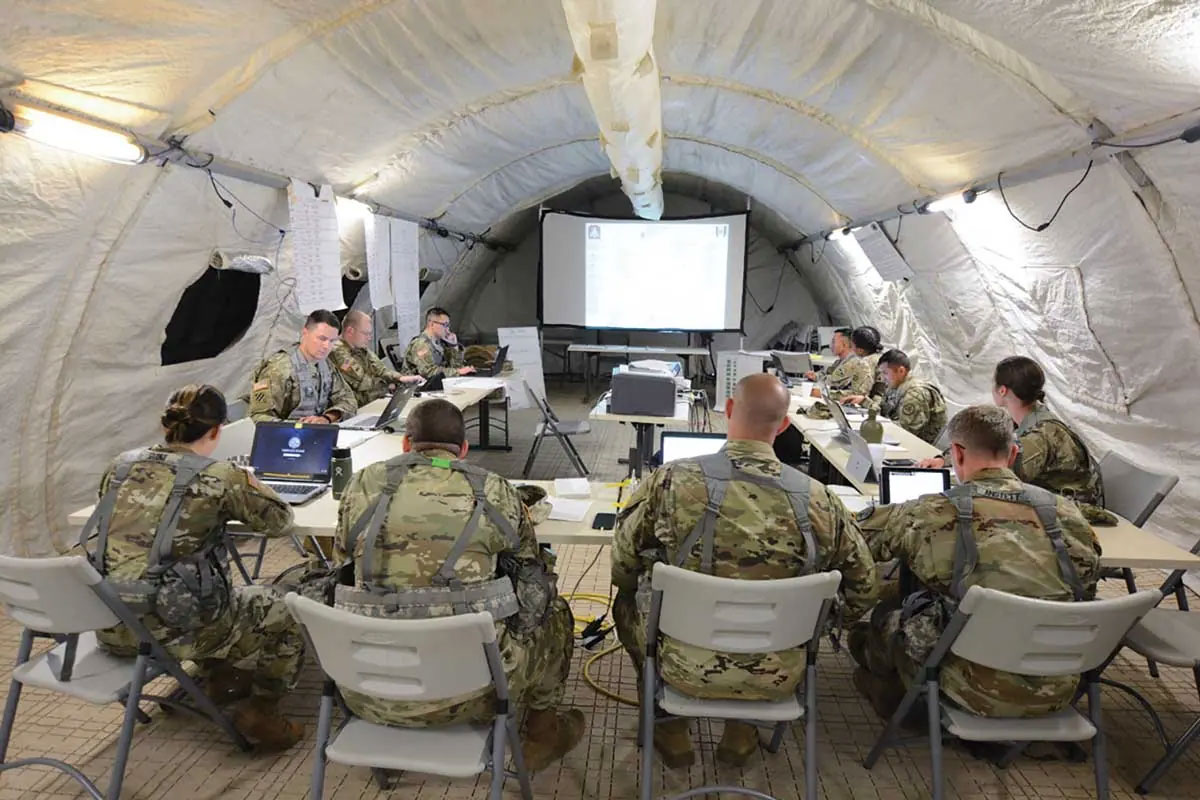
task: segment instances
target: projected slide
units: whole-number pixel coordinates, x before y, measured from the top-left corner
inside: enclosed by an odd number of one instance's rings
[[[744,214],[669,221],[614,220],[552,212],[544,217],[542,231],[542,321],[546,324],[574,325],[595,328],[711,331],[740,329],[744,287],[746,219]]]

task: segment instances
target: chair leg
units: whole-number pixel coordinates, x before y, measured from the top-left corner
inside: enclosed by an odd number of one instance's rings
[[[319,708],[318,725],[314,750],[314,761],[311,778],[310,791],[310,800],[322,800],[326,765],[325,750],[330,732],[333,706],[333,681],[326,680],[325,686]]]
[[[555,434],[569,460],[581,477],[587,477],[587,470],[577,452],[565,434]]]
[[[135,662],[133,675],[126,700],[124,718],[118,741],[112,773],[107,795],[108,800],[119,800],[126,766],[138,715],[142,688],[144,684],[149,660],[150,648],[149,644],[141,644]]]
[[[528,477],[531,470],[543,437],[543,433],[538,433],[535,437],[528,456],[526,460],[522,474],[523,479]]]
[[[13,679],[10,683],[10,687],[5,705],[3,720],[0,724],[0,763],[4,763],[7,759],[7,750],[15,720],[18,705],[23,686],[19,681]],[[19,645],[16,666],[20,666],[29,660],[33,642],[33,632],[27,628],[23,631]]]
[[[497,714],[493,721],[491,744],[491,776],[489,796],[489,800],[502,800],[503,789],[505,778],[505,738],[507,731],[506,719],[508,714]]]
[[[806,788],[805,793],[806,800],[817,800],[818,796],[817,735],[817,670],[815,664],[809,664],[807,668],[806,683],[806,722],[805,745],[806,752],[805,773]]]
[[[902,722],[907,716],[923,689],[923,685],[919,682],[914,682],[905,695],[897,710],[888,721],[872,749],[864,761],[864,765],[867,769],[871,769],[885,750],[897,737]]]
[[[1015,742],[996,763],[997,767],[1003,769],[1009,768],[1024,751],[1028,744],[1027,742]]]
[[[642,681],[642,698],[640,735],[641,739],[641,779],[640,794],[641,800],[652,800],[652,779],[654,752],[653,742],[654,728],[655,668],[654,658],[648,656],[643,662]]]
[[[1122,568],[1122,576],[1126,585],[1128,594],[1134,594],[1138,591],[1135,578],[1131,568]],[[1156,662],[1147,658],[1146,661],[1149,673],[1152,677],[1156,678],[1160,677]]]
[[[173,678],[195,706],[195,710],[222,729],[235,745],[244,752],[249,752],[252,748],[248,741],[232,724],[230,720],[197,685],[194,681],[169,654],[162,652],[154,655],[163,670]]]
[[[1088,688],[1088,696],[1089,716],[1096,730],[1096,734],[1093,740],[1093,759],[1097,796],[1098,800],[1107,800],[1109,793],[1105,735],[1103,731],[1100,703],[1100,684],[1095,680],[1090,678]]]
[[[260,542],[256,557],[256,561],[252,576],[253,580],[258,581],[265,556],[268,540],[265,535],[259,535]]]
[[[565,441],[569,446],[575,458],[577,470],[581,472],[581,477],[586,477],[590,474],[578,450],[569,438],[564,436]]]
[[[1150,793],[1154,785],[1196,738],[1200,733],[1200,717],[1197,718],[1188,729],[1183,733],[1163,756],[1149,771],[1136,786],[1136,791],[1140,794]]]
[[[779,722],[774,726],[771,738],[766,747],[767,752],[773,753],[777,753],[782,745],[788,727],[788,723],[784,722]]]
[[[532,790],[529,773],[524,758],[522,744],[517,733],[516,718],[510,714],[506,719],[507,726],[506,737],[506,744],[511,744],[512,752],[512,758],[521,793],[523,800],[532,800]]]
[[[940,700],[938,684],[936,680],[927,680],[926,685],[926,698],[929,730],[933,788],[932,794],[933,800],[943,800],[944,788],[942,737],[940,710]]]

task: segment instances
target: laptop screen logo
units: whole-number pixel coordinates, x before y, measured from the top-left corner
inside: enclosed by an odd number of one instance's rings
[[[287,443],[288,448],[292,450],[296,450],[300,448],[302,443],[301,439],[297,436],[292,436]]]

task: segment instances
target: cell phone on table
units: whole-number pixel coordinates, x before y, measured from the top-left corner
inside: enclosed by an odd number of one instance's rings
[[[596,514],[592,522],[592,529],[599,530],[612,530],[615,526],[616,513],[611,513],[604,512]]]
[[[881,465],[885,466],[900,467],[914,466],[918,463],[914,459],[908,458],[884,458]]]

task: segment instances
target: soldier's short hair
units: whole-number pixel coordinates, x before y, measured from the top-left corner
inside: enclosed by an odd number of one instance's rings
[[[336,329],[340,332],[341,328],[341,324],[336,316],[328,310],[322,309],[318,309],[311,312],[306,319],[303,328],[310,329],[319,324],[326,324]]]
[[[365,312],[358,310],[351,310],[346,313],[343,321],[343,325],[349,327],[354,327],[358,330],[362,329],[363,325],[371,321],[371,317]]]
[[[886,364],[890,364],[894,367],[902,367],[907,369],[911,369],[911,361],[907,354],[901,350],[896,348],[892,348],[883,353],[879,360],[879,365],[882,366]]]
[[[868,354],[878,353],[881,348],[881,337],[879,331],[872,326],[861,326],[853,330],[851,337],[851,341],[855,347],[864,351]]]
[[[205,384],[191,384],[173,392],[160,419],[167,443],[193,443],[226,421],[227,405],[223,394],[213,386]]]
[[[852,332],[850,328],[846,327],[843,327],[835,329],[834,334],[836,335],[840,335],[847,338],[851,338]]]
[[[459,409],[447,400],[438,398],[419,404],[408,413],[405,423],[405,434],[414,447],[424,444],[443,444],[459,446],[466,440],[465,424],[462,413]]]
[[[425,313],[424,318],[426,326],[434,317],[443,316],[450,317],[450,313],[443,308],[439,307],[430,307]]]
[[[1013,442],[1014,433],[1011,418],[1004,409],[991,405],[976,405],[965,408],[953,417],[948,426],[948,434],[951,442],[959,444],[969,451],[996,456],[1007,455]]]
[[[1011,356],[999,361],[994,372],[994,385],[1006,387],[1024,403],[1029,405],[1045,399],[1044,389],[1045,377],[1043,370],[1033,359],[1023,356]]]

